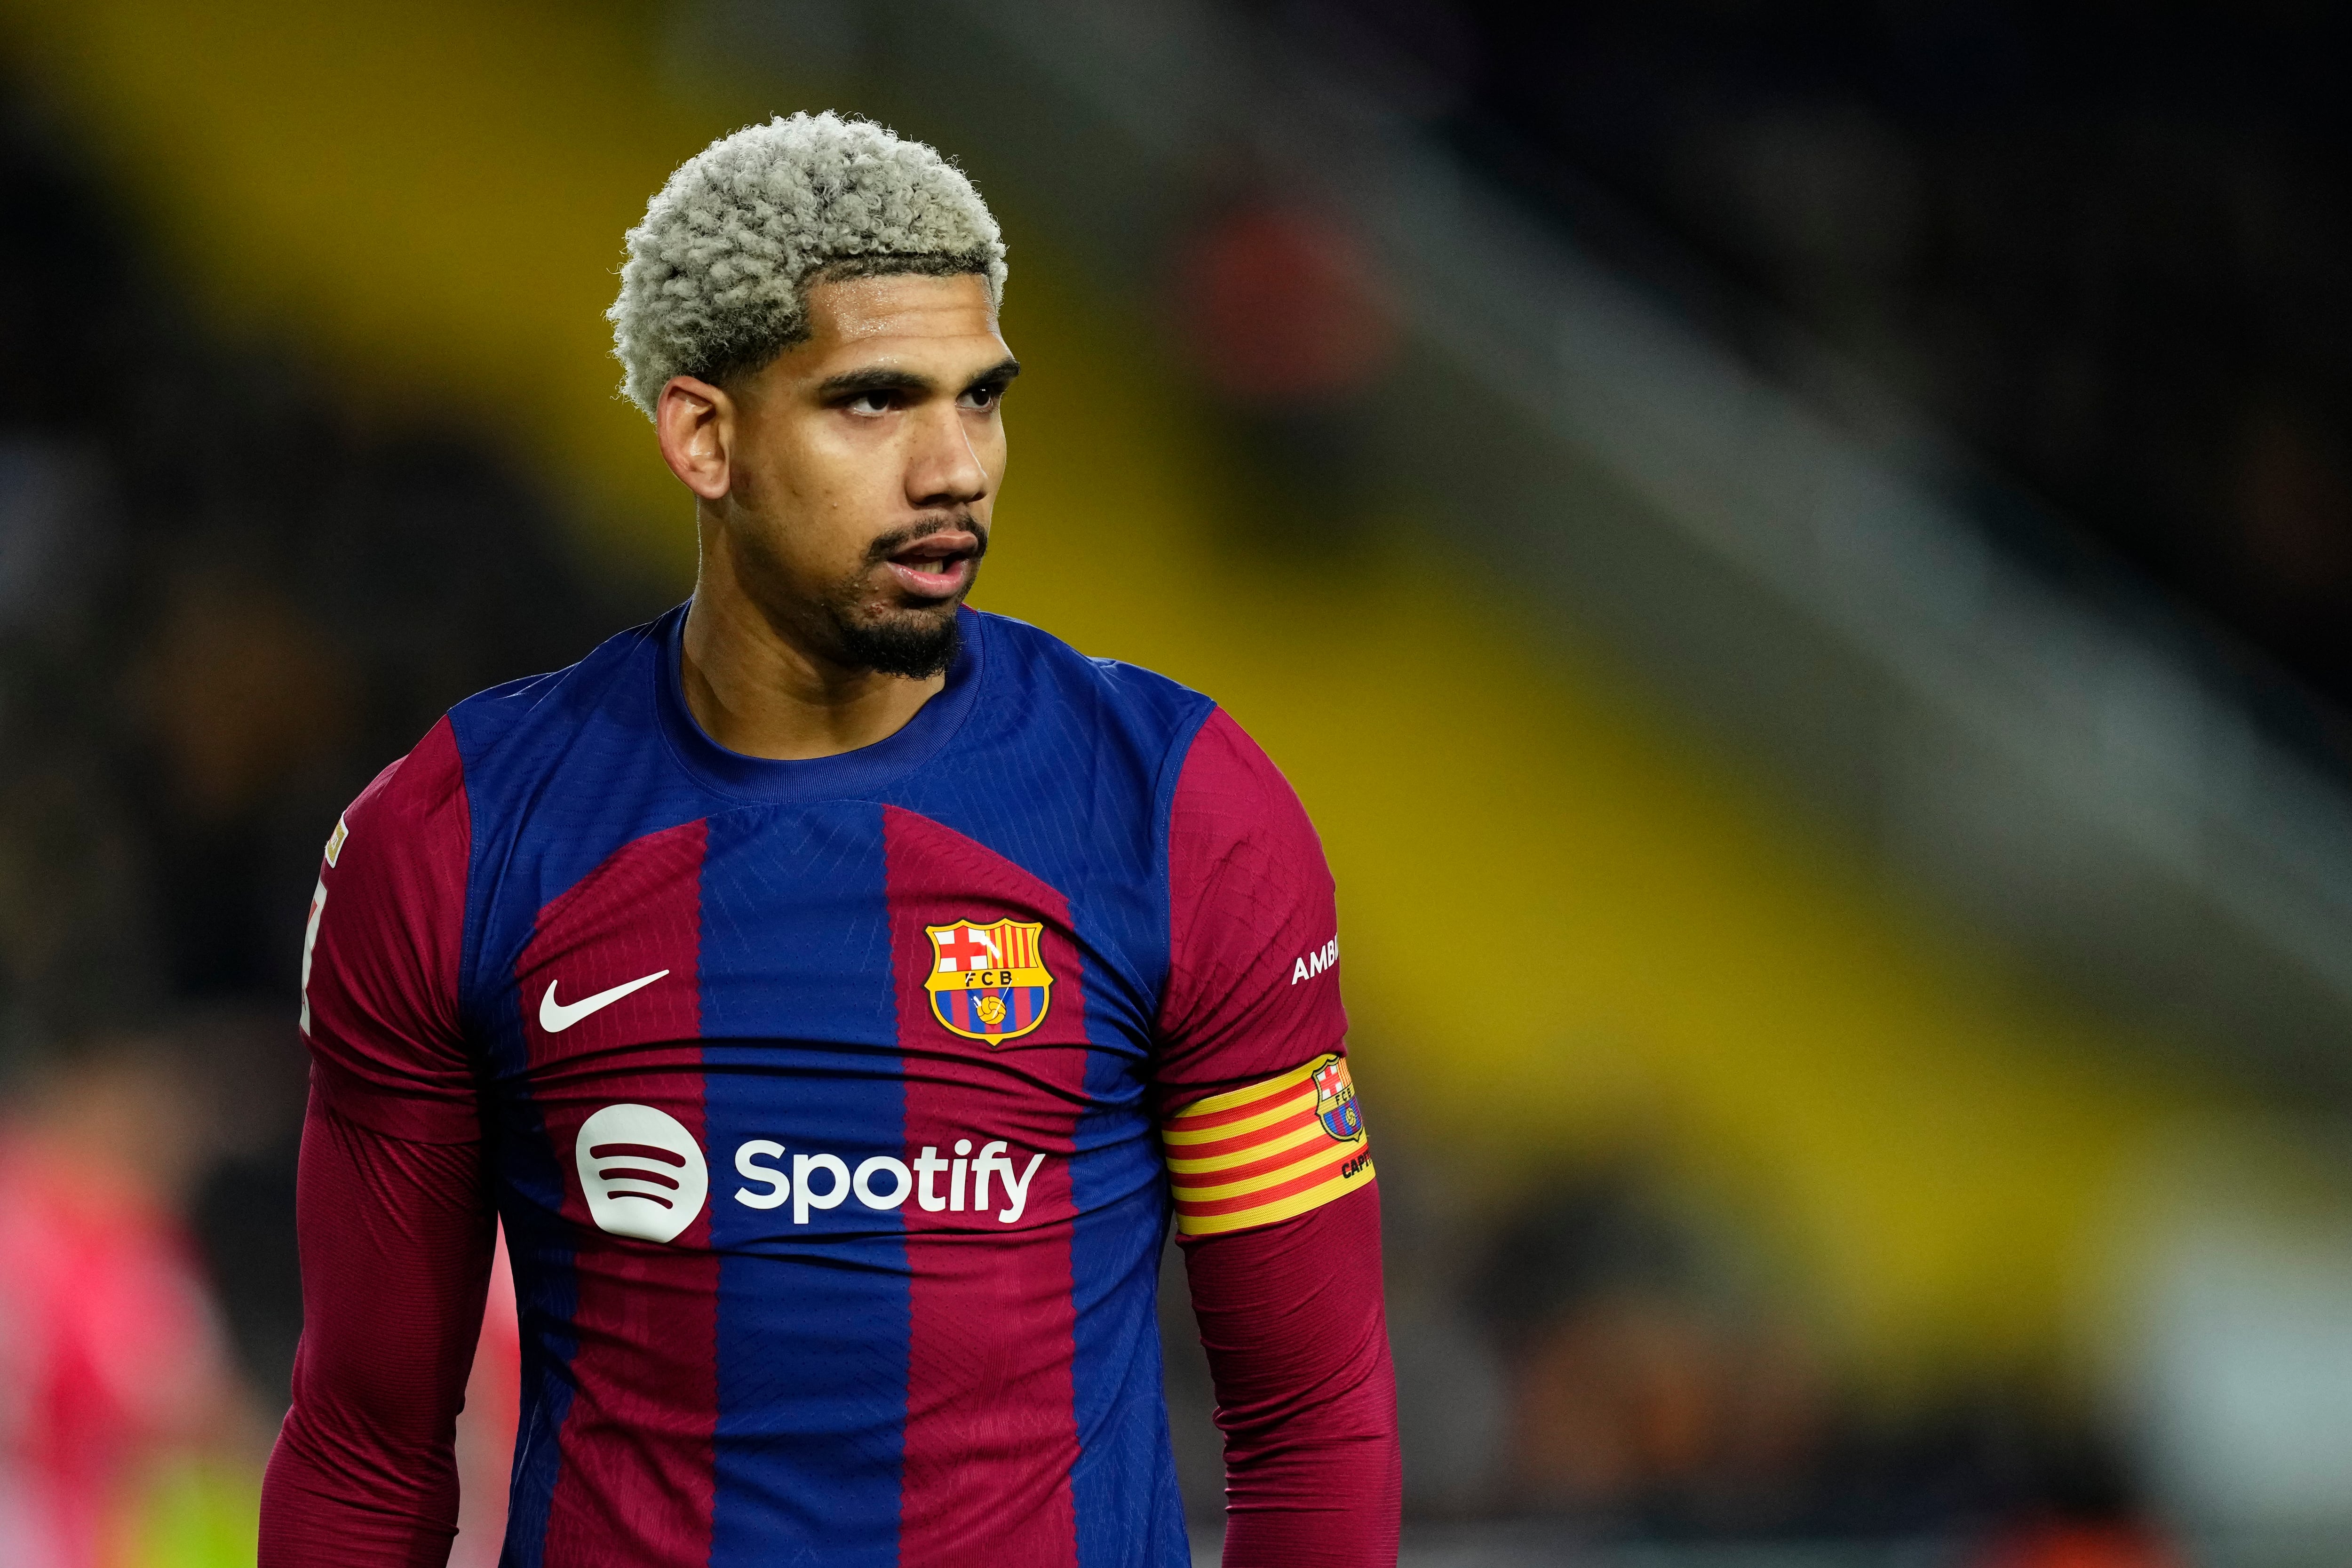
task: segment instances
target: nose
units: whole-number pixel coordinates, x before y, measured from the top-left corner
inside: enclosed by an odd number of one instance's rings
[[[956,406],[933,406],[923,409],[915,424],[905,478],[908,502],[918,509],[957,507],[975,502],[988,495],[992,479],[974,446],[967,422]]]

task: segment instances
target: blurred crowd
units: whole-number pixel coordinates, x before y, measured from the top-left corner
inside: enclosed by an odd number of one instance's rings
[[[1517,5],[1485,0],[1268,0],[1250,7],[1423,120],[1591,247],[1787,374],[1801,367],[1775,353],[1774,322],[1792,321],[1908,399],[2089,533],[2087,551],[2040,516],[2020,517],[2010,544],[2081,589],[2123,595],[2150,577],[2335,699],[2352,690],[2352,311],[2340,283],[2352,219],[2344,168],[2352,140],[2337,69],[2352,42],[2343,13],[2326,6],[2134,8],[2011,0]],[[2340,763],[2352,751],[2329,719],[2294,703],[2292,721]]]
[[[457,698],[504,678],[569,662],[643,605],[577,571],[536,496],[485,447],[409,424],[376,428],[357,421],[279,348],[207,340],[107,195],[20,92],[0,90],[0,1563],[14,1568],[237,1561],[250,1562],[252,1489],[283,1403],[300,1316],[292,1226],[294,1151],[306,1080],[292,1004],[301,926],[321,844],[341,806]]]

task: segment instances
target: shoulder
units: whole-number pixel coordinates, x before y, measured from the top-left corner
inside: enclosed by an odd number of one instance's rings
[[[1213,699],[1158,672],[1119,660],[1087,656],[1039,628],[1009,616],[979,615],[989,648],[990,687],[1031,708],[1056,706],[1087,721],[1098,749],[1108,736],[1126,742],[1160,779],[1160,798],[1175,833],[1286,837],[1320,848],[1297,795],[1265,750]]]
[[[598,717],[618,716],[643,707],[673,620],[684,613],[683,606],[658,618],[614,635],[575,664],[558,670],[506,682],[473,695],[450,709],[447,719],[462,755],[470,768],[494,756],[545,748],[558,737]]]
[[[1178,771],[1169,815],[1169,853],[1172,884],[1181,889],[1234,875],[1262,890],[1275,884],[1328,889],[1329,879],[1320,840],[1296,790],[1260,745],[1223,709],[1213,709],[1197,728]]]
[[[1263,805],[1286,816],[1294,813],[1304,822],[1304,811],[1291,784],[1265,752],[1224,709],[1212,708],[1192,735],[1182,769],[1181,801],[1187,804],[1228,801]]]
[[[1210,698],[1157,672],[1120,660],[1087,656],[1042,628],[1008,616],[974,612],[986,644],[991,682],[1020,691],[1030,699],[1057,702],[1083,711],[1098,722],[1107,721],[1175,743],[1187,742],[1215,706]]]
[[[346,810],[337,826],[338,838],[357,837],[365,827],[370,838],[414,852],[462,853],[488,784],[495,792],[509,791],[522,776],[542,771],[564,752],[568,738],[598,714],[624,708],[658,641],[664,623],[656,620],[610,637],[585,658],[563,669],[503,683],[467,698],[450,709],[409,753],[386,766]]]
[[[341,814],[325,847],[330,870],[344,862],[346,845],[356,846],[352,858],[364,863],[380,859],[384,850],[396,847],[414,854],[455,851],[462,860],[470,826],[465,772],[449,717],[445,716],[408,753],[383,768]]]

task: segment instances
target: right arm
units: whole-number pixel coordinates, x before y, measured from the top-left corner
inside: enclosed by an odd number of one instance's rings
[[[453,1430],[478,1334],[494,1240],[474,1079],[457,1020],[457,984],[470,831],[458,754],[446,720],[405,760],[384,772],[346,813],[323,868],[305,944],[303,1026],[313,1064],[297,1194],[305,1316],[289,1411],[264,1481],[259,1568],[442,1568],[458,1510]]]
[[[403,1142],[340,1116],[314,1089],[303,1131],[298,1194],[305,1323],[293,1373],[292,1403],[268,1465],[262,1499],[259,1568],[441,1568],[446,1563],[459,1505],[453,1433],[480,1329],[492,1247],[492,1228],[475,1147]]]

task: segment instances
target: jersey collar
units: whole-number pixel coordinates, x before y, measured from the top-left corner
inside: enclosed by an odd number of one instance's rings
[[[870,798],[935,755],[959,730],[973,706],[985,664],[986,618],[966,606],[958,610],[961,646],[941,690],[930,698],[898,731],[870,745],[833,756],[802,760],[763,759],[737,752],[710,739],[692,715],[682,690],[680,646],[690,600],[667,613],[657,626],[660,654],[655,664],[655,702],[665,740],[680,765],[704,785],[723,794],[755,800],[786,803]]]

